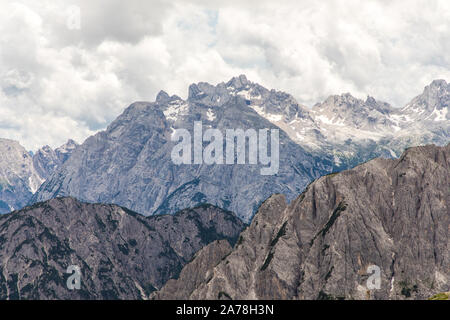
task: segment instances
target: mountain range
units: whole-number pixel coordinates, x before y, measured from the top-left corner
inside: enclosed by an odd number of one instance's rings
[[[430,146],[410,148],[397,160],[379,158],[345,171],[324,176],[311,183],[304,192],[288,204],[284,195],[274,194],[260,206],[250,225],[246,226],[231,212],[206,204],[171,215],[144,216],[117,205],[84,203],[72,198],[58,198],[35,204],[24,209],[0,216],[0,299],[280,299],[422,299],[450,290],[450,256],[448,231],[450,226],[450,144],[445,147]],[[81,281],[80,290],[69,290],[66,284],[71,274],[66,270],[73,265],[79,266]],[[379,267],[380,284],[378,288],[367,289],[372,266]]]
[[[297,103],[290,94],[268,89],[249,81],[243,75],[215,86],[205,83],[192,84],[189,88],[188,100],[184,100],[177,96],[170,96],[162,90],[158,95],[155,102],[137,102],[132,104],[106,129],[89,138],[73,152],[72,156],[55,170],[32,197],[32,202],[44,201],[59,196],[72,196],[83,201],[94,202],[114,203],[147,215],[175,212],[200,203],[210,203],[234,212],[246,222],[250,221],[260,204],[272,194],[277,193],[285,194],[288,202],[294,199],[313,180],[325,174],[347,169],[376,157],[396,158],[406,148],[413,145],[433,143],[441,146],[449,141],[450,129],[448,106],[450,99],[450,85],[443,81],[435,81],[425,88],[423,93],[402,109],[396,109],[385,103],[370,97],[363,101],[346,94],[331,97],[310,109]],[[194,121],[201,121],[205,126],[222,130],[230,128],[253,129],[280,128],[280,170],[275,176],[262,176],[258,174],[260,165],[175,165],[169,157],[174,144],[170,137],[176,129],[186,129],[192,132]]]
[[[225,85],[231,95],[244,97],[249,107],[254,109],[257,113],[285,131],[293,141],[300,145],[306,150],[314,154],[327,159],[331,156],[335,171],[350,168],[360,163],[376,157],[397,158],[408,147],[433,143],[437,145],[445,145],[450,140],[450,84],[443,80],[436,80],[424,88],[423,92],[402,108],[395,108],[385,102],[375,100],[375,98],[368,96],[365,101],[354,97],[348,93],[328,97],[324,102],[318,103],[311,108],[299,104],[291,95],[281,92],[267,89],[255,83],[248,81],[246,77],[242,75],[233,79]],[[201,87],[207,86],[201,83]]]
[[[0,263],[0,299],[423,299],[449,290],[450,146],[450,84],[436,79],[401,109],[370,97],[359,99],[348,93],[332,96],[310,108],[299,104],[290,94],[265,88],[242,75],[216,85],[202,82],[190,85],[187,100],[161,91],[154,102],[134,102],[104,130],[88,138],[80,145],[71,140],[55,150],[46,145],[33,154],[15,141],[0,138],[0,214]],[[261,175],[262,164],[177,164],[172,161],[173,136],[180,128],[194,133],[194,124],[200,121],[205,129],[279,130],[279,170],[273,175]],[[81,270],[81,290],[68,290],[69,268],[74,265]],[[373,269],[379,270],[380,286],[376,289],[367,289]]]
[[[165,215],[146,217],[126,209],[114,205],[82,203],[73,198],[58,198],[34,205],[15,212],[0,216],[0,299],[146,299],[150,293],[159,288],[169,279],[177,276],[184,265],[189,262],[197,251],[214,240],[224,240],[233,245],[244,225],[233,213],[208,205],[184,210],[173,215]],[[77,265],[81,273],[82,287],[78,290],[68,290],[66,284],[70,274],[66,271],[70,265]]]
[[[224,132],[227,129],[271,129],[277,127],[248,106],[245,99],[239,96],[232,96],[225,87],[210,87],[191,85],[189,89],[189,99],[185,101],[176,96],[169,97],[165,92],[159,93],[154,103],[137,102],[128,107],[107,129],[89,138],[72,153],[71,157],[54,172],[42,185],[32,198],[33,202],[43,201],[59,196],[72,196],[83,201],[94,202],[115,203],[146,215],[176,212],[184,208],[194,206],[200,203],[209,203],[234,212],[247,223],[262,202],[273,193],[283,193],[290,200],[300,193],[314,179],[333,170],[332,163],[328,160],[313,155],[291,140],[283,130],[279,131],[279,172],[274,176],[265,176],[260,174],[261,165],[240,165],[175,164],[171,159],[171,151],[176,143],[171,141],[171,136],[176,129],[186,129],[192,132],[195,121],[201,121],[206,128],[215,128]]]

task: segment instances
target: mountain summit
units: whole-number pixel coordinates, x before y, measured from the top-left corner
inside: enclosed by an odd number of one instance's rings
[[[58,196],[73,196],[85,201],[116,203],[145,214],[173,213],[184,208],[207,202],[235,212],[245,221],[249,221],[262,201],[275,192],[285,194],[289,201],[305,188],[308,183],[323,174],[350,168],[358,164],[379,156],[390,158],[398,157],[408,146],[431,143],[443,145],[450,139],[450,123],[444,116],[450,102],[445,81],[435,81],[419,96],[412,101],[410,105],[420,105],[422,109],[432,110],[437,117],[418,113],[416,119],[409,114],[414,108],[397,109],[372,97],[362,100],[347,94],[332,96],[310,109],[300,104],[289,94],[274,90],[269,90],[241,75],[228,81],[213,85],[203,82],[190,85],[188,99],[184,100],[177,96],[161,91],[154,102],[136,102],[131,105],[103,131],[89,138],[73,152],[72,157],[51,175],[34,196],[32,201],[42,201]],[[174,165],[170,157],[174,144],[170,139],[176,129],[186,129],[192,133],[194,121],[201,121],[207,127],[221,130],[232,129],[280,129],[280,173],[274,176],[261,178],[258,165]]]
[[[419,121],[424,120],[438,122],[450,121],[450,115],[449,111],[450,105],[450,85],[444,80],[434,80],[429,86],[425,87],[423,93],[415,98],[401,110],[410,121]]]

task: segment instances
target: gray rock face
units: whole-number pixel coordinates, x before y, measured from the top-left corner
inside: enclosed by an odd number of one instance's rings
[[[43,147],[33,155],[28,152],[16,141],[0,138],[0,214],[10,212],[24,207],[30,200],[33,194],[50,174],[60,165],[65,162],[77,145],[73,140],[54,150],[47,146]]]
[[[50,173],[52,173],[55,168],[60,164],[60,162],[54,150],[49,146],[44,146],[37,151],[33,156],[33,165],[36,170],[40,176],[46,179]]]
[[[234,212],[245,221],[249,221],[260,204],[273,193],[283,193],[290,200],[303,191],[307,184],[316,178],[332,170],[331,161],[325,157],[314,157],[289,138],[287,134],[280,130],[280,161],[278,174],[271,176],[264,176],[260,174],[261,165],[238,164],[232,165],[190,165],[186,164],[176,165],[171,161],[171,152],[175,144],[170,138],[176,128],[188,129],[192,135],[194,121],[202,120],[205,129],[210,127],[219,129],[224,135],[226,129],[269,129],[277,127],[248,106],[246,99],[232,94],[231,89],[227,89],[232,83],[214,86],[204,83],[189,86],[189,99],[185,101],[176,96],[169,97],[165,92],[159,93],[155,103],[138,102],[131,105],[106,130],[89,138],[75,150],[69,160],[59,167],[49,179],[44,183],[32,199],[34,202],[46,200],[58,196],[72,196],[88,202],[116,203],[147,215],[166,213],[173,213],[184,208],[194,206],[199,203],[210,203]],[[245,79],[241,79],[237,85],[241,85]]]
[[[425,299],[436,293],[449,291],[450,279],[450,144],[443,148],[432,145],[408,149],[398,160],[376,159],[350,170],[322,177],[312,183],[302,195],[288,205],[283,195],[274,195],[261,206],[249,227],[243,232],[231,253],[219,249],[212,260],[223,259],[219,264],[206,270],[201,268],[207,265],[201,252],[185,270],[197,265],[206,278],[192,291],[174,295],[179,299],[216,299],[221,298],[244,299]],[[181,278],[166,285],[156,297],[169,298],[174,288],[182,288],[186,279]],[[381,280],[379,289],[367,288],[367,282],[374,273],[367,268],[374,265],[379,267]]]
[[[62,165],[70,156],[73,151],[79,145],[74,141],[70,139],[66,143],[59,147],[54,150],[50,146],[45,146],[38,150],[33,156],[33,164],[34,168],[42,179],[44,180],[48,178],[58,166]]]
[[[201,284],[208,281],[212,276],[211,268],[212,269],[223,260],[225,256],[231,253],[232,248],[227,240],[222,240],[218,241],[215,241],[201,249],[194,257],[192,262],[189,263],[183,268],[177,280],[173,279],[168,280],[161,290],[153,292],[150,299],[159,300],[174,300],[185,299]]]
[[[416,97],[402,109],[402,112],[412,120],[417,121],[425,120],[437,122],[446,121],[450,121],[450,114],[449,110],[450,106],[450,85],[444,80],[435,80],[425,88],[422,94]]]
[[[43,181],[39,174],[34,170],[32,157],[18,142],[5,139],[0,139],[0,214],[24,207],[30,199],[32,195],[37,189]]]
[[[331,96],[322,103],[318,104],[313,107],[313,116],[319,123],[346,127],[355,129],[361,131],[381,133],[385,134],[393,131],[393,128],[397,123],[390,118],[391,115],[396,114],[396,110],[387,103],[377,101],[372,97],[368,97],[365,101],[354,97],[347,92],[346,94]]]
[[[151,292],[160,287],[170,278],[176,277],[182,268],[200,248],[215,240],[225,239],[233,244],[244,225],[234,214],[209,205],[184,210],[174,215],[144,217],[127,209],[112,205],[82,203],[72,198],[58,198],[0,216],[0,299],[146,299]],[[81,273],[81,290],[69,290],[66,285],[69,276],[66,272],[70,264],[79,266]]]
[[[443,80],[436,80],[424,89],[423,93],[415,98],[402,109],[392,107],[387,103],[368,97],[364,100],[355,98],[349,93],[331,96],[321,103],[317,104],[310,109],[297,103],[293,97],[286,93],[269,90],[247,80],[241,81],[242,76],[231,81],[226,85],[227,90],[233,95],[245,98],[250,108],[254,109],[257,113],[285,131],[291,139],[313,154],[323,158],[331,159],[335,171],[344,170],[376,157],[396,158],[408,147],[427,144],[446,145],[450,139],[450,85]]]

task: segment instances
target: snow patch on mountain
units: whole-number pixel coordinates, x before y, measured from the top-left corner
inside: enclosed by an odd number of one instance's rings
[[[170,102],[169,101],[168,107],[163,112],[165,116],[168,120],[175,120],[181,115],[185,115],[188,111],[188,105],[185,101],[181,100],[175,100]]]
[[[440,110],[439,110],[435,108],[431,115],[430,114],[430,118],[434,116],[434,121],[447,121],[448,107],[446,107]]]
[[[207,110],[207,118],[209,121],[213,121],[217,118],[216,117],[214,113],[211,108]]]

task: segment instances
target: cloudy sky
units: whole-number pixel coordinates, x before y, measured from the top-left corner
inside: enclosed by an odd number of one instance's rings
[[[181,1],[176,4],[157,0],[148,1],[126,0],[14,1],[0,0],[0,137],[18,140],[30,151],[44,145],[58,146],[71,137],[81,142],[89,135],[103,128],[133,101],[142,100],[153,101],[159,89],[186,98],[189,83],[205,81],[215,84],[245,73],[249,80],[293,94],[299,102],[310,106],[332,94],[348,92],[363,98],[368,94],[398,107],[402,106],[435,78],[450,80],[450,0],[369,1],[365,0],[324,1]]]

